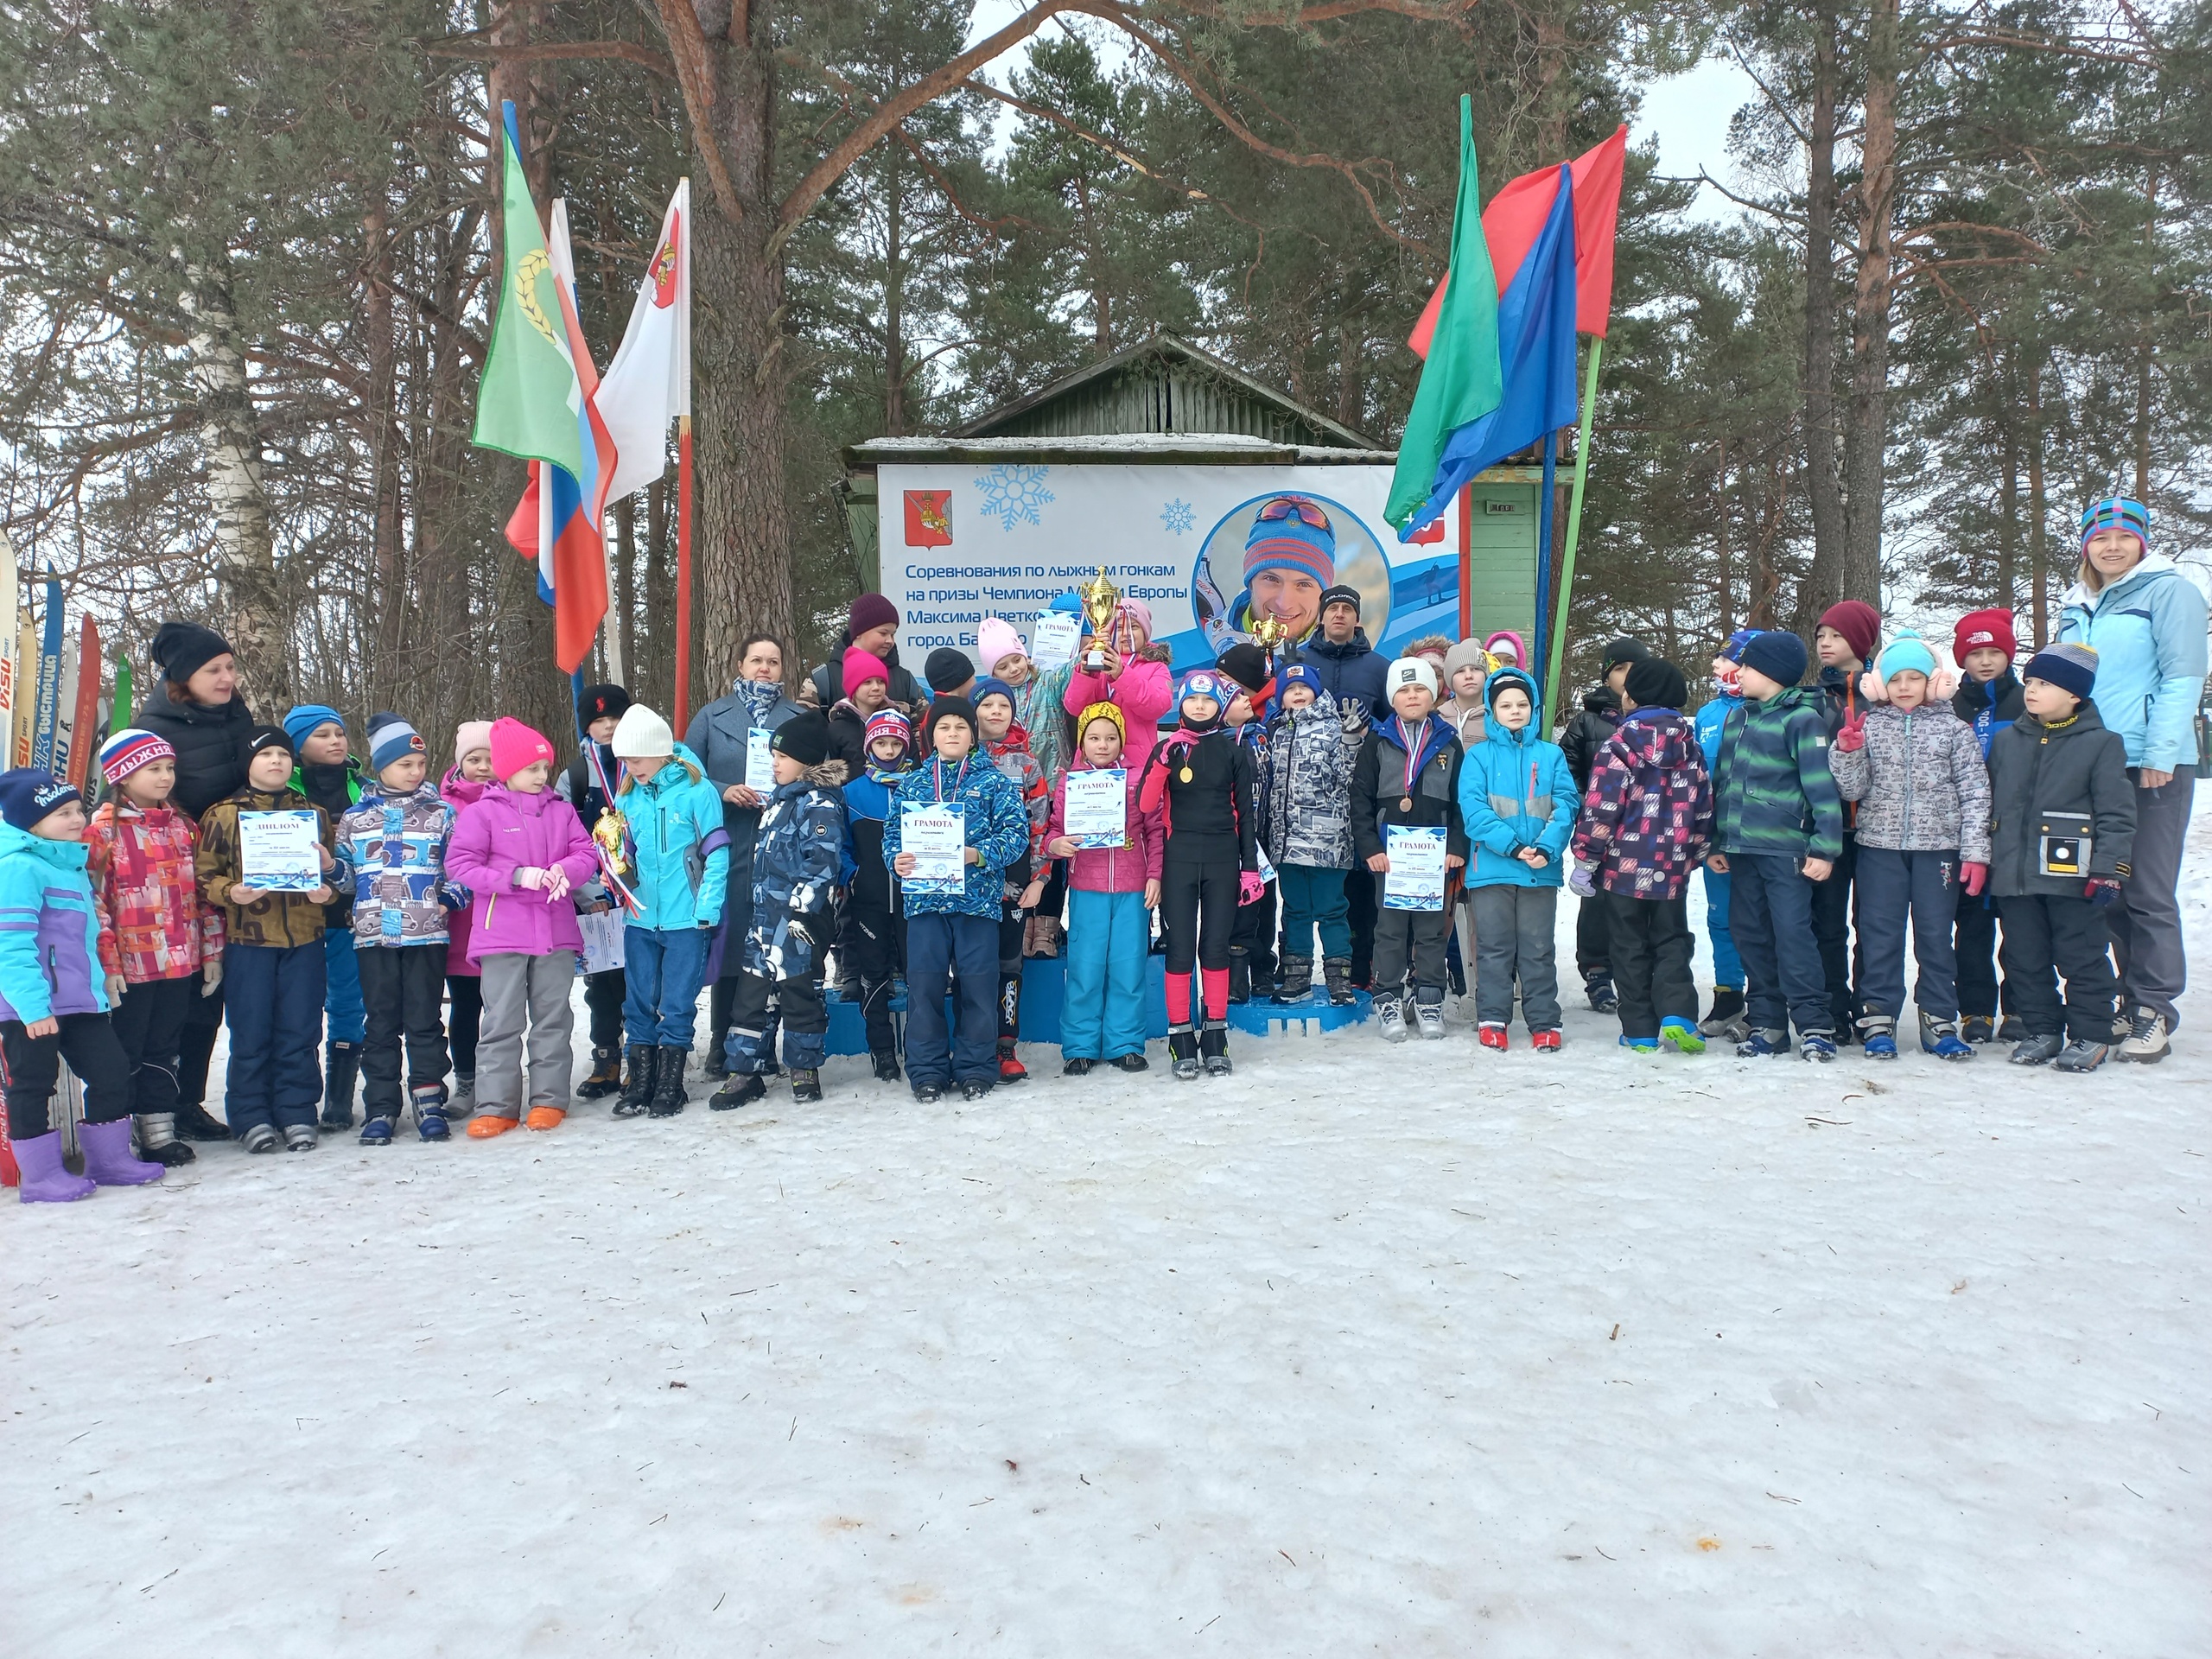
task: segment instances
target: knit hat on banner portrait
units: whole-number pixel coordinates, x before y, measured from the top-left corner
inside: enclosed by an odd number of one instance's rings
[[[1246,581],[1264,569],[1282,569],[1308,576],[1325,588],[1335,582],[1336,539],[1325,508],[1303,496],[1284,495],[1262,504],[1248,535],[1243,569]]]

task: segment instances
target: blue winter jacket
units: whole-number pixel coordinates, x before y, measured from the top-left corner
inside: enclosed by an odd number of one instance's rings
[[[1571,770],[1560,746],[1544,739],[1540,701],[1535,682],[1525,671],[1509,668],[1491,673],[1484,688],[1487,741],[1466,749],[1459,779],[1459,803],[1465,832],[1476,852],[1466,886],[1560,887],[1565,880],[1565,851],[1575,826],[1578,799]],[[1509,729],[1496,717],[1496,695],[1503,687],[1518,687],[1529,696],[1535,714],[1519,733]],[[1539,870],[1513,855],[1524,847],[1543,851],[1548,861]]]
[[[1312,665],[1322,679],[1325,690],[1340,707],[1347,702],[1355,702],[1372,717],[1389,708],[1384,687],[1389,659],[1371,647],[1363,629],[1356,629],[1351,639],[1340,645],[1328,641],[1317,631],[1298,649],[1300,659]]]
[[[626,775],[615,804],[624,817],[635,850],[636,872],[632,882],[643,911],[630,925],[662,931],[719,925],[726,898],[729,842],[719,792],[687,746],[677,743],[671,761],[649,780],[640,782]]]
[[[1693,721],[1694,733],[1710,772],[1716,765],[1723,731],[1729,715],[1742,706],[1744,700],[1740,694],[1725,693],[1712,697],[1697,709]]]
[[[777,787],[760,812],[753,856],[752,918],[744,944],[743,964],[747,971],[773,981],[800,978],[810,972],[829,938],[832,895],[841,876],[845,814],[835,787],[823,784],[820,769],[810,769],[810,775]]]
[[[2164,555],[2146,555],[2133,569],[2094,594],[2077,581],[2063,599],[2057,639],[2088,645],[2100,653],[2094,698],[2105,726],[2122,737],[2129,766],[2169,771],[2196,763],[2193,721],[2207,672],[2207,601],[2202,591]]]
[[[54,842],[0,822],[0,1020],[33,1023],[51,1016],[105,1013],[110,1007],[98,950],[101,922],[87,871],[88,846],[82,842]]]
[[[886,868],[893,867],[900,850],[902,810],[905,806],[957,802],[964,808],[965,843],[979,851],[981,861],[966,865],[964,888],[961,893],[918,893],[910,887],[902,889],[906,915],[963,914],[1000,921],[1005,887],[1004,871],[1027,850],[1031,831],[1030,818],[1014,787],[988,754],[978,753],[957,764],[936,757],[901,779],[883,829],[882,849]]]

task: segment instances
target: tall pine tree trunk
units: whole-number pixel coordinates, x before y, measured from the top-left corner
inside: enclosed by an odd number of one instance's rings
[[[1841,594],[1880,607],[1890,322],[1894,286],[1893,236],[1896,206],[1897,101],[1898,87],[1898,0],[1872,0],[1868,29],[1861,144],[1860,205],[1854,290],[1852,396],[1849,423],[1845,435],[1847,528],[1840,580]]]
[[[2029,368],[2028,416],[2028,470],[2030,500],[2029,540],[2031,575],[2030,601],[2032,611],[2032,643],[2037,650],[2048,643],[2046,528],[2047,511],[2044,472],[2044,433],[2042,400],[2043,365],[2039,352],[2031,358]]]
[[[1834,0],[1826,0],[1815,9],[1814,77],[1808,124],[1808,164],[1803,390],[1808,495],[1815,545],[1808,582],[1818,609],[1840,595],[1846,530],[1838,469],[1834,392],[1835,335],[1834,270],[1834,158],[1838,119],[1840,31]]]

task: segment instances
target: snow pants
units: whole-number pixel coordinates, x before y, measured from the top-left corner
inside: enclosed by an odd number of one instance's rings
[[[1856,916],[1855,882],[1859,852],[1854,836],[1847,831],[1842,838],[1842,851],[1827,880],[1810,883],[1811,922],[1830,1009],[1830,1031],[1847,1036],[1854,1028],[1859,1006],[1857,991],[1861,941],[1855,943],[1853,936]]]
[[[178,1098],[176,1071],[179,1045],[193,1001],[198,998],[203,984],[202,976],[196,974],[130,985],[110,1017],[129,1072],[132,1115],[175,1113]]]
[[[1903,851],[1863,846],[1859,849],[1857,874],[1859,931],[1862,964],[1859,989],[1866,1017],[1884,1016],[1895,1021],[1903,1013],[1904,957],[1908,919],[1918,970],[1913,1001],[1921,1015],[1947,1022],[1956,1020],[1960,1011],[1953,933],[1957,914],[1959,855],[1955,851]]]
[[[355,937],[349,926],[330,926],[324,935],[327,980],[325,1007],[329,1042],[361,1046],[365,1035],[365,1003],[357,963]]]
[[[1756,1030],[1787,1032],[1794,1020],[1799,1035],[1816,1032],[1839,1035],[1819,949],[1813,935],[1813,894],[1817,886],[1803,876],[1797,855],[1730,852],[1726,855],[1731,868],[1731,930],[1747,975],[1747,1021]]]
[[[2002,963],[2014,1011],[2034,1036],[2063,1034],[2070,1040],[2108,1044],[2113,1040],[2115,1001],[2120,982],[2108,953],[2110,912],[2083,898],[2030,895],[1999,899],[2003,925]],[[2063,1004],[2054,981],[2054,973],[2064,980]]]
[[[910,916],[907,922],[908,1014],[906,1026],[906,1070],[912,1085],[945,1087],[954,1081],[994,1084],[997,1077],[994,996],[998,957],[997,918],[956,913]],[[957,1033],[947,1029],[945,1007],[957,976],[959,997]]]
[[[4,1082],[10,1139],[22,1141],[48,1134],[54,1128],[49,1108],[63,1058],[83,1083],[85,1121],[93,1122],[111,1122],[129,1116],[131,1102],[128,1065],[106,1014],[85,1013],[57,1016],[58,1032],[37,1039],[29,1036],[25,1021],[0,1022],[0,1082]]]
[[[448,1001],[448,1032],[453,1072],[459,1077],[473,1077],[476,1072],[484,1001],[482,980],[480,975],[457,975],[448,973],[445,982]]]
[[[368,1117],[397,1120],[406,1098],[402,1084],[402,1047],[405,1052],[405,1083],[407,1089],[443,1084],[450,1069],[442,1019],[447,945],[442,941],[432,944],[365,947],[355,952],[367,1014],[360,1064],[365,1109]]]
[[[825,1057],[828,1014],[823,990],[823,958],[817,951],[807,973],[775,982],[748,969],[741,972],[735,989],[727,1052],[732,1076],[766,1075],[772,1070],[779,1027],[783,1037],[783,1063],[787,1071],[818,1070]]]
[[[713,931],[696,928],[656,930],[631,925],[625,931],[625,999],[623,1014],[627,1039],[631,1044],[690,1049],[694,1040],[698,994]]]
[[[1702,874],[1706,899],[1707,931],[1713,960],[1715,988],[1741,990],[1745,982],[1743,965],[1730,928],[1731,876],[1706,868]]]
[[[314,1124],[323,1091],[319,1053],[325,997],[326,948],[319,938],[312,943],[290,947],[229,944],[224,952],[224,982],[231,1041],[224,1116],[234,1138],[257,1124],[278,1128]],[[442,951],[427,949],[423,955],[435,964],[442,961]]]
[[[2177,772],[2171,783],[2157,789],[2136,789],[2137,823],[2132,852],[2132,872],[2118,903],[2107,912],[2126,1008],[2147,1007],[2166,1018],[2170,1031],[2179,1028],[2177,1002],[2185,985],[2186,968],[2177,892],[2183,849],[2192,804],[2195,777],[2188,772]]]
[[[1144,1052],[1147,1033],[1145,1000],[1150,921],[1141,892],[1108,893],[1071,889],[1069,893],[1065,990],[1061,1013],[1062,1052],[1066,1058],[1109,1059]]]
[[[574,1016],[570,1001],[577,953],[565,948],[542,956],[501,951],[480,957],[482,1017],[475,1051],[478,1113],[518,1121],[524,1109],[525,1029],[527,1033],[527,1104],[568,1110],[571,1096]]]
[[[1979,898],[1961,894],[1955,911],[1954,944],[1957,997],[1962,1017],[1997,1018],[2001,1001],[2007,1012],[2012,1011],[2009,995],[2001,997],[1997,966],[1998,911],[1995,899],[1986,893]]]
[[[1374,991],[1376,996],[1397,996],[1410,976],[1415,1002],[1442,1003],[1446,981],[1446,942],[1447,914],[1442,910],[1431,911],[1383,909],[1377,913],[1373,950]]]
[[[1696,987],[1692,969],[1694,939],[1688,925],[1687,896],[1667,899],[1640,898],[1607,892],[1601,895],[1607,908],[1612,973],[1622,1033],[1630,1039],[1657,1038],[1664,1020],[1671,1018],[1695,1026],[1698,1015]]]
[[[626,971],[618,968],[585,976],[585,1000],[589,1025],[589,1040],[594,1048],[607,1049],[620,1048],[625,1039],[624,1014],[626,1000]]]
[[[1469,888],[1475,940],[1474,977],[1478,1021],[1484,1024],[1510,1026],[1517,982],[1524,1019],[1529,1030],[1557,1029],[1561,1023],[1556,962],[1558,887],[1497,884]]]
[[[1324,958],[1346,958],[1351,955],[1351,941],[1344,870],[1287,864],[1278,870],[1282,915],[1282,954],[1312,959],[1317,930],[1320,944],[1319,956]]]
[[[895,977],[904,963],[905,918],[880,908],[848,900],[839,944],[840,966],[860,981],[861,1013],[871,1056],[896,1055],[898,1047],[891,1007]]]
[[[1611,944],[1608,929],[1610,916],[1601,895],[1580,899],[1577,917],[1575,950],[1577,973],[1586,982],[1594,977],[1611,974]]]

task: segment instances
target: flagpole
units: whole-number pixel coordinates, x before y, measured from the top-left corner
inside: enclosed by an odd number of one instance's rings
[[[1557,429],[1553,428],[1545,433],[1540,502],[1538,558],[1536,574],[1536,638],[1532,645],[1538,657],[1531,675],[1541,684],[1548,671],[1544,644],[1550,609],[1549,589],[1551,554],[1555,501]]]
[[[692,573],[691,569],[693,484],[693,445],[691,416],[687,413],[678,418],[679,462],[678,546],[677,608],[677,639],[676,654],[675,728],[679,738],[688,726],[690,660]]]
[[[1558,679],[1563,652],[1567,614],[1570,605],[1590,448],[1597,385],[1605,337],[1594,336],[1582,393],[1582,408],[1563,556],[1559,606],[1553,626],[1548,664],[1548,674],[1545,694],[1545,708],[1554,709]]]

